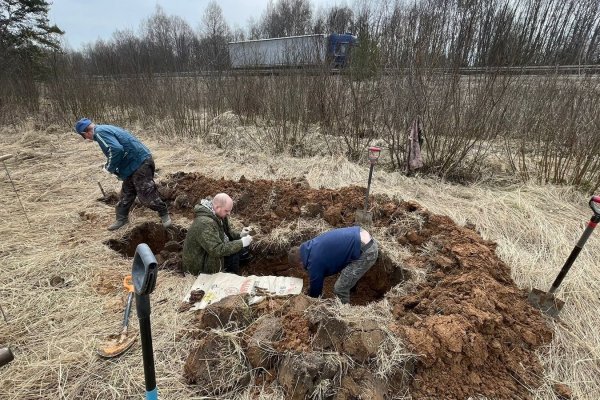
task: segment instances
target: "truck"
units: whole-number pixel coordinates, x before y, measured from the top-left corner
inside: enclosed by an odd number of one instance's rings
[[[357,37],[349,33],[342,34],[316,34],[241,41],[227,43],[231,65],[233,69],[311,67],[326,66],[333,68],[344,68],[349,64],[351,49],[358,44]]]

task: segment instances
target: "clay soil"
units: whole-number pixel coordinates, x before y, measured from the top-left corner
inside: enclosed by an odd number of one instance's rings
[[[415,357],[410,365],[404,365],[410,376],[402,385],[413,398],[466,399],[473,395],[498,399],[529,398],[545,373],[534,351],[551,342],[552,333],[540,312],[528,304],[525,292],[517,287],[511,278],[510,269],[495,253],[495,244],[481,238],[474,228],[457,226],[450,218],[429,213],[418,204],[379,196],[371,198],[374,231],[380,235],[377,239],[397,247],[408,251],[409,255],[400,262],[393,262],[385,250],[380,251],[379,261],[360,282],[352,298],[352,304],[359,305],[386,300],[392,315],[385,328],[398,337]],[[193,206],[201,199],[224,191],[235,199],[234,215],[244,225],[254,226],[257,232],[252,249],[254,260],[242,270],[244,274],[266,274],[304,277],[301,271],[290,270],[285,263],[285,249],[257,239],[265,237],[276,228],[289,225],[291,230],[298,218],[322,219],[334,228],[353,225],[355,212],[364,205],[364,188],[354,186],[337,189],[312,189],[303,180],[249,181],[242,177],[239,181],[214,180],[199,174],[176,173],[160,184],[161,195],[169,203],[171,212],[193,218]],[[317,319],[281,305],[281,300],[273,300],[255,307],[253,318],[272,313],[280,318],[282,333],[273,346],[282,361],[289,352],[301,355],[316,350],[315,339],[319,325]],[[151,246],[163,268],[178,269],[185,228],[177,227],[166,232],[158,225],[146,225],[123,240],[108,244],[128,256],[139,242],[151,238]],[[347,375],[356,377],[372,366],[368,359],[352,356],[357,367]],[[389,377],[383,388],[384,398],[400,395],[398,383]],[[308,239],[316,233],[308,230],[295,234],[292,245]],[[325,299],[333,297],[331,289],[335,276],[326,281]],[[269,381],[278,377],[278,365],[264,367],[271,372]],[[401,284],[405,290],[389,292],[391,288]],[[206,328],[198,316],[199,329]]]

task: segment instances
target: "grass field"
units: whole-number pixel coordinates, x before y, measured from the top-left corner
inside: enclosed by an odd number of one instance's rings
[[[16,360],[0,369],[1,398],[10,399],[107,399],[140,398],[145,391],[140,345],[119,358],[108,361],[97,358],[95,350],[103,336],[118,332],[124,303],[121,279],[131,268],[131,260],[122,257],[102,244],[105,239],[121,236],[104,230],[114,218],[114,209],[96,200],[100,195],[97,181],[107,190],[119,190],[119,181],[101,172],[104,157],[96,144],[84,142],[66,126],[37,130],[29,123],[19,127],[0,127],[1,155],[14,154],[13,158],[5,161],[0,179],[0,211],[3,220],[0,235],[0,304],[5,318],[0,323],[0,347],[11,345]],[[513,277],[519,287],[547,290],[579,237],[592,213],[587,204],[589,197],[568,187],[521,185],[496,187],[491,183],[462,186],[427,178],[408,178],[399,173],[388,173],[379,168],[375,172],[371,191],[416,201],[433,213],[447,215],[460,225],[473,223],[483,238],[498,242],[497,255],[511,267]],[[600,237],[593,234],[557,294],[567,302],[558,321],[547,320],[556,334],[553,342],[538,355],[545,368],[544,385],[532,393],[534,399],[555,399],[551,384],[560,383],[569,385],[575,399],[596,399],[600,390],[600,336],[597,332],[600,321],[600,272],[595,264],[600,255]],[[152,149],[158,169],[157,180],[177,171],[198,172],[214,178],[238,179],[243,175],[248,179],[306,177],[311,187],[338,188],[352,184],[365,185],[369,166],[350,163],[342,156],[299,158],[263,153],[233,146],[225,149],[197,140],[174,138],[159,141],[152,131],[144,132],[128,127]],[[201,398],[182,380],[182,367],[191,345],[179,333],[193,316],[175,311],[194,278],[161,271],[156,291],[152,295],[152,325],[158,387],[162,399]],[[131,217],[132,224],[159,219],[152,211],[137,208]],[[186,228],[192,222],[179,216],[174,222]],[[6,173],[5,165],[18,192],[18,198]],[[283,394],[274,393],[262,398],[283,398]],[[131,328],[137,331],[137,321],[132,317]]]

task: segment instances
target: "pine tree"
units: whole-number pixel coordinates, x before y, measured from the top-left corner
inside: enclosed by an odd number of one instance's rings
[[[21,75],[26,74],[39,76],[43,69],[44,59],[49,50],[60,50],[59,37],[63,32],[55,25],[49,25],[48,14],[50,3],[44,0],[0,0],[0,75],[6,77],[16,74]]]

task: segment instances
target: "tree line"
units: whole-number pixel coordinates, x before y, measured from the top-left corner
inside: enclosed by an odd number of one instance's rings
[[[355,8],[333,7],[315,12],[307,0],[279,0],[272,3],[258,21],[251,22],[246,31],[230,29],[216,1],[207,6],[200,25],[195,31],[181,18],[167,15],[159,8],[141,24],[139,32],[117,31],[111,40],[93,42],[78,52],[59,47],[60,28],[44,25],[36,31],[41,40],[15,46],[6,40],[6,35],[18,35],[28,12],[44,17],[47,7],[46,1],[0,0],[11,12],[1,14],[2,43],[0,61],[0,124],[20,121],[24,115],[35,115],[46,123],[68,124],[83,115],[124,126],[141,122],[157,129],[160,136],[202,136],[226,148],[229,135],[215,135],[213,121],[231,110],[241,125],[257,126],[269,140],[251,136],[261,150],[311,156],[315,151],[342,152],[352,159],[360,159],[365,147],[375,140],[383,141],[390,166],[401,171],[405,166],[404,146],[409,125],[419,115],[425,126],[425,172],[462,182],[495,174],[497,167],[489,162],[501,154],[510,174],[523,180],[571,184],[593,191],[600,186],[600,143],[597,139],[600,116],[595,110],[600,99],[600,83],[594,76],[564,77],[552,75],[534,77],[501,75],[494,67],[506,66],[598,63],[599,3],[589,0],[423,0],[419,2],[386,1],[358,3]],[[354,52],[350,69],[340,76],[331,75],[327,70],[266,76],[212,74],[198,78],[184,74],[178,78],[166,78],[156,73],[227,69],[227,41],[251,38],[347,31],[357,34],[360,44]],[[466,66],[489,67],[489,72],[480,76],[463,76],[458,69]],[[14,57],[34,45],[36,57],[26,58],[31,66],[25,69]],[[315,127],[323,134],[321,146],[313,146],[310,131]],[[397,74],[379,74],[383,68],[397,68]],[[22,30],[23,40],[32,35],[30,31]],[[39,2],[39,8],[24,7]],[[80,95],[93,90],[94,96]]]
[[[158,6],[153,14],[141,23],[137,33],[131,30],[115,31],[111,39],[87,44],[82,50],[61,49],[59,40],[62,33],[59,27],[49,25],[47,15],[49,4],[46,0],[0,0],[0,74],[5,77],[22,76],[37,78],[47,77],[58,62],[68,65],[74,72],[95,75],[177,72],[225,69],[229,64],[227,46],[228,41],[321,33],[352,32],[358,36],[361,48],[356,51],[368,57],[368,63],[372,68],[415,67],[476,67],[596,64],[600,62],[600,3],[595,0],[423,0],[419,1],[385,0],[358,2],[354,8],[336,5],[315,10],[309,0],[278,0],[271,2],[261,17],[249,23],[245,30],[229,26],[218,3],[214,1],[208,4],[196,30],[181,17],[168,15]]]
[[[166,15],[160,8],[143,23],[138,34],[129,31],[115,32],[113,39],[89,45],[83,51],[72,53],[85,68],[86,73],[103,75],[107,74],[153,72],[173,72],[224,69],[229,65],[227,46],[228,41],[323,33],[352,32],[358,36],[360,45],[359,52],[371,68],[418,67],[479,67],[594,64],[600,62],[600,3],[593,0],[424,0],[417,2],[407,2],[403,0],[364,2],[353,9],[346,6],[334,6],[315,12],[309,0],[279,0],[270,4],[259,20],[250,23],[246,30],[232,30],[227,23],[218,4],[214,1],[207,6],[198,30],[194,31],[181,17]]]

